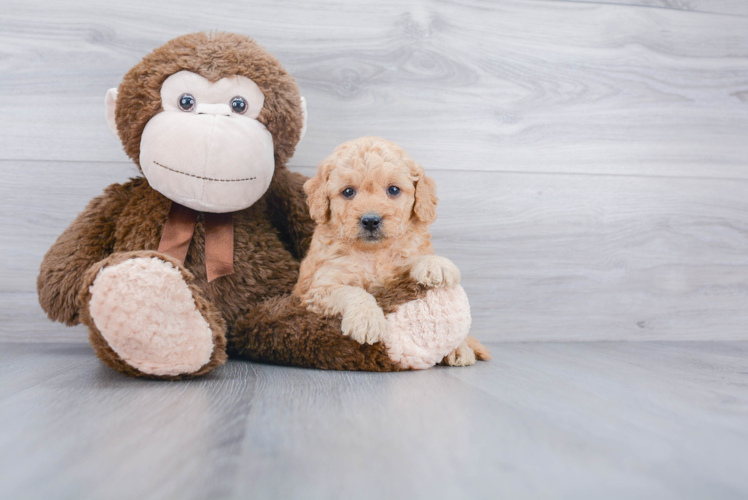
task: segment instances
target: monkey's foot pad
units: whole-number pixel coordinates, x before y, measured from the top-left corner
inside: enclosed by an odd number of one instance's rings
[[[154,257],[130,259],[116,265],[102,268],[91,286],[90,312],[96,326],[112,349],[127,363],[146,374],[157,375],[176,375],[193,373],[209,362],[213,348],[212,333],[208,323],[198,310],[191,292],[180,271],[170,263]]]
[[[389,356],[404,368],[411,369],[425,369],[433,366],[463,343],[470,331],[471,319],[470,308],[467,296],[460,284],[449,287],[430,289],[424,298],[414,300],[400,306],[397,312],[387,315],[389,327],[387,335],[384,340]]]

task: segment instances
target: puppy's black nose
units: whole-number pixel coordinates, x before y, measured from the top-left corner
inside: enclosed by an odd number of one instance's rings
[[[381,223],[382,219],[379,215],[373,214],[364,214],[360,219],[360,224],[365,230],[370,231],[374,231],[378,229]]]

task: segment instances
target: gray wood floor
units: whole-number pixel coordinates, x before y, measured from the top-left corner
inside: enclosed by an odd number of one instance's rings
[[[735,499],[748,497],[748,342],[585,342],[581,343],[507,343],[490,345],[495,360],[468,368],[439,368],[422,372],[394,374],[341,373],[285,368],[233,361],[205,379],[178,383],[138,381],[113,373],[97,361],[87,346],[64,344],[3,344],[0,354],[0,498],[138,499],[273,498],[333,499],[430,498],[540,498]]]

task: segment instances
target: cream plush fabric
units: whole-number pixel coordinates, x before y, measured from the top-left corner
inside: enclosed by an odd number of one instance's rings
[[[387,315],[388,331],[384,341],[390,357],[404,367],[412,369],[424,369],[432,367],[461,344],[468,335],[471,323],[470,307],[467,296],[460,284],[446,288],[434,288],[428,291],[426,297],[401,305],[397,312]]]
[[[274,150],[271,133],[256,119],[262,108],[264,97],[257,85],[248,78],[237,76],[212,82],[194,73],[182,71],[167,78],[161,89],[163,111],[149,121],[143,132],[141,142],[140,165],[151,186],[171,200],[198,211],[220,213],[236,211],[250,206],[264,194],[270,184],[274,169]],[[231,112],[230,102],[237,96],[243,97],[249,106],[244,115]],[[190,94],[196,100],[194,110],[185,111],[177,106],[182,94]]]
[[[233,76],[229,78],[224,78],[216,82],[212,82],[197,74],[187,71],[180,71],[168,77],[162,85],[161,91],[162,105],[165,112],[176,111],[184,113],[178,105],[179,98],[186,92],[194,97],[197,105],[202,104],[230,104],[231,99],[238,96],[243,97],[249,106],[246,112],[239,116],[256,120],[263,107],[265,98],[258,86],[251,79],[241,76]]]
[[[194,372],[209,362],[213,348],[212,333],[209,325],[197,309],[194,299],[179,270],[170,263],[156,258],[135,258],[102,269],[91,286],[90,312],[96,326],[113,350],[127,363],[145,373],[155,375],[175,375]]]

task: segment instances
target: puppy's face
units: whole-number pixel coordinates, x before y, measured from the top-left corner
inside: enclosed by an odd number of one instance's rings
[[[364,138],[341,145],[332,156],[322,162],[316,176],[305,184],[312,216],[320,224],[326,224],[337,238],[350,244],[357,244],[373,247],[384,245],[404,235],[416,225],[423,229],[435,218],[436,199],[433,181],[424,175],[422,168],[393,143],[376,138]]]
[[[412,222],[411,214],[415,199],[415,189],[414,180],[406,166],[382,161],[378,156],[367,154],[362,158],[356,158],[353,164],[345,164],[331,171],[328,183],[328,190],[330,209],[330,225],[342,240],[351,241],[356,240],[365,244],[376,244],[388,239],[400,237],[408,230]]]

